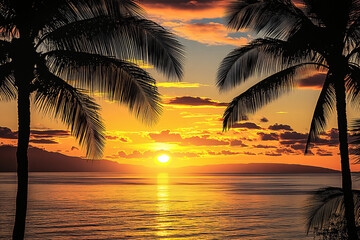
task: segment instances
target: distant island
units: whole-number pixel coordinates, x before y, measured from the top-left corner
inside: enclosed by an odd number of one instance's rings
[[[89,160],[78,157],[72,157],[56,152],[49,152],[45,150],[33,147],[29,148],[29,171],[34,172],[108,172],[131,173],[150,173],[160,171],[160,168],[152,168],[138,165],[126,164],[121,164],[108,160]],[[277,174],[306,173],[336,173],[340,172],[332,169],[305,165],[291,164],[269,163],[250,163],[248,164],[223,164],[215,165],[193,166],[174,168],[168,168],[167,171],[171,172],[171,171],[183,173],[235,173],[256,174],[279,173]],[[16,147],[7,145],[0,146],[0,172],[16,172]]]

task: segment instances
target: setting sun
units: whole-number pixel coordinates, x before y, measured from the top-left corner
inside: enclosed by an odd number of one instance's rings
[[[159,156],[158,155],[157,160],[161,163],[167,163],[170,159],[170,157],[168,155],[164,154]]]

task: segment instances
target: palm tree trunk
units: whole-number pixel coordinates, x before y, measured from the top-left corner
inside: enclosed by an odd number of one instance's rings
[[[349,163],[348,140],[347,123],[346,106],[345,91],[344,78],[345,74],[336,74],[335,78],[336,90],[336,101],[337,115],[339,135],[340,147],[341,164],[342,178],[342,187],[344,195],[345,219],[346,217],[347,229],[349,239],[353,240],[357,240],[358,238],[355,222],[354,209],[354,205],[352,189],[352,181],[350,168]],[[344,77],[338,77],[339,75]]]
[[[15,222],[13,232],[13,240],[24,239],[25,227],[26,215],[27,209],[28,187],[28,157],[27,152],[29,143],[30,131],[30,94],[29,87],[20,85],[18,93],[18,136],[17,159],[17,169],[18,185],[16,201],[16,211]]]

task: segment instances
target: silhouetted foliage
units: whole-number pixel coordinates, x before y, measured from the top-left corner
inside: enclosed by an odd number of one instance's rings
[[[349,239],[347,233],[346,226],[344,202],[344,195],[342,189],[333,187],[328,187],[319,189],[313,192],[311,196],[308,200],[308,203],[306,209],[306,214],[307,220],[306,225],[307,229],[307,233],[312,232],[316,239],[325,239],[323,240],[332,239]],[[356,222],[357,229],[359,229],[360,223],[360,191],[356,190],[353,190],[354,206],[355,206],[354,211]]]
[[[263,79],[233,99],[224,113],[223,129],[228,130],[234,123],[241,121],[242,117],[255,112],[266,104],[293,90],[296,85],[296,80],[303,78],[318,71],[327,73],[324,84],[317,102],[311,123],[305,153],[309,149],[311,142],[315,141],[319,133],[324,132],[328,118],[336,107],[337,111],[343,184],[347,224],[350,238],[357,239],[353,213],[352,184],[349,163],[347,132],[346,99],[357,106],[360,101],[360,76],[359,59],[360,47],[360,0],[309,0],[297,1],[297,7],[292,0],[239,0],[231,3],[227,9],[227,23],[230,28],[237,30],[249,29],[260,37],[252,41],[245,46],[235,49],[224,58],[218,70],[217,83],[218,88],[222,91],[233,88],[250,79],[258,78]]]
[[[100,107],[88,93],[97,93],[111,100],[127,105],[133,113],[147,123],[155,122],[161,111],[161,101],[154,78],[135,63],[141,61],[150,64],[168,77],[180,79],[183,73],[182,66],[183,51],[182,46],[171,33],[156,23],[145,18],[143,10],[132,0],[13,0],[0,0],[0,100],[18,100],[18,110],[19,130],[17,158],[18,164],[18,191],[13,239],[23,239],[24,233],[27,202],[27,183],[28,179],[27,168],[27,151],[30,133],[30,99],[33,100],[37,109],[59,119],[70,128],[71,132],[85,149],[88,158],[101,158],[104,145],[104,126],[99,113]]]

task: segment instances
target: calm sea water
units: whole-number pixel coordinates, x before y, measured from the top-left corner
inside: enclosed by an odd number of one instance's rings
[[[175,176],[164,173],[152,176],[141,176],[106,173],[30,173],[30,192],[26,239],[256,239],[312,239],[306,236],[304,225],[305,219],[303,210],[310,191],[324,186],[340,186],[340,174],[258,175],[195,175]],[[16,185],[15,173],[0,173],[0,239],[10,239],[13,221]]]

